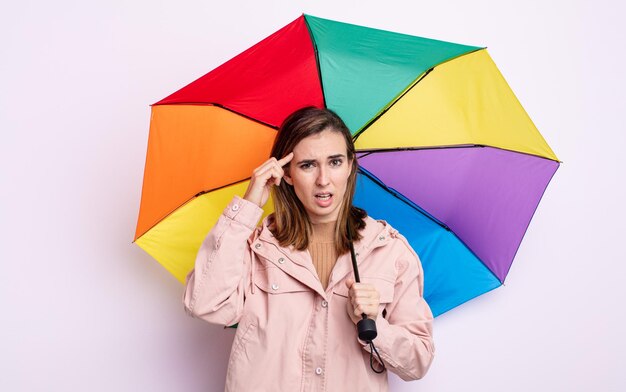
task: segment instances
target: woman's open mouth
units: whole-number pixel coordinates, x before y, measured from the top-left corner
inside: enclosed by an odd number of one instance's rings
[[[321,207],[327,207],[331,205],[332,203],[333,194],[331,193],[319,193],[315,195],[316,203]]]

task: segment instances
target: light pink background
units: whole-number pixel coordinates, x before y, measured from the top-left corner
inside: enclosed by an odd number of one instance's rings
[[[150,116],[149,105],[179,88],[306,12],[318,16],[466,44],[485,45],[543,135],[564,163],[549,187],[517,255],[506,286],[481,297],[435,320],[436,360],[423,381],[406,383],[392,376],[392,391],[626,391],[625,294],[624,227],[626,116],[623,2],[614,1],[388,1],[178,1],[56,1],[2,2],[0,12],[0,391],[220,391],[223,387],[225,368],[233,332],[186,317],[181,304],[182,286],[137,246],[131,244],[138,211]]]

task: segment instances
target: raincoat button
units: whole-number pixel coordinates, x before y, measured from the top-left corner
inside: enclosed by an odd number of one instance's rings
[[[232,210],[235,211],[237,211],[239,209],[239,205],[237,204],[236,204],[232,206]]]
[[[281,265],[282,264],[285,262],[284,258],[279,258],[278,261]]]
[[[381,239],[381,241],[385,239],[385,237],[384,236],[380,236],[379,239],[380,241]]]
[[[319,367],[315,369],[315,373],[318,375],[321,375],[322,371],[322,368]]]
[[[276,284],[272,284],[272,286],[271,286],[273,290],[276,290],[280,287]]]
[[[255,243],[255,248],[258,249],[262,246],[260,245],[262,244],[258,243],[256,245]]]
[[[321,302],[321,306],[325,308],[327,307],[328,303],[328,302],[324,300]]]

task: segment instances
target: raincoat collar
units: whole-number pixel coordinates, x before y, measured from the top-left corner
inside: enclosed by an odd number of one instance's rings
[[[255,253],[263,257],[289,275],[306,285],[326,299],[328,294],[332,292],[334,286],[349,276],[353,276],[353,271],[351,257],[349,252],[339,256],[331,274],[326,291],[324,291],[318,277],[308,250],[300,251],[291,246],[286,248],[280,246],[268,227],[268,218],[264,218],[258,237],[253,242],[252,248]],[[355,252],[357,256],[357,265],[362,264],[372,250],[385,245],[396,235],[397,231],[386,222],[381,220],[376,220],[368,216],[365,220],[367,225],[361,231],[363,238],[354,244]]]

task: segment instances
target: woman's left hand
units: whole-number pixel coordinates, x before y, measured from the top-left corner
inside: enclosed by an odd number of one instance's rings
[[[357,283],[352,279],[346,279],[345,283],[349,290],[348,293],[347,312],[351,319],[355,324],[362,319],[362,314],[365,313],[369,319],[377,320],[380,301],[380,295],[377,289],[371,284],[361,283]]]

